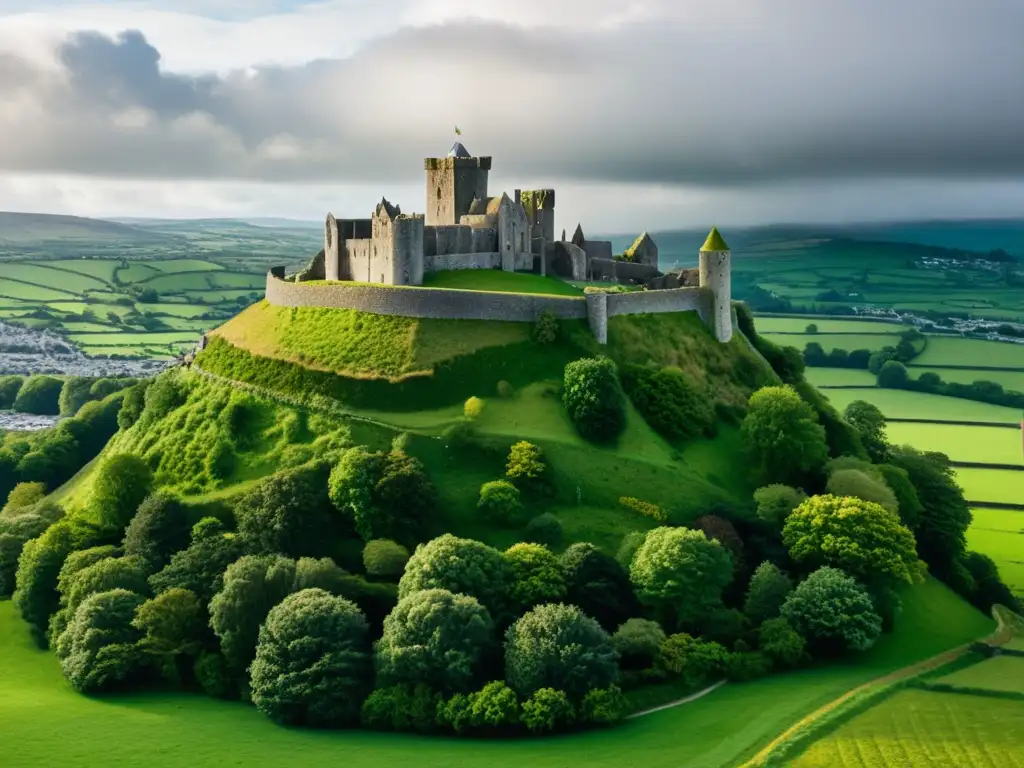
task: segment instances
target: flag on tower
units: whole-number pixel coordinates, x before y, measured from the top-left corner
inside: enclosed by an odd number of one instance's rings
[[[457,125],[455,127],[455,134],[459,136],[460,136],[463,134]]]

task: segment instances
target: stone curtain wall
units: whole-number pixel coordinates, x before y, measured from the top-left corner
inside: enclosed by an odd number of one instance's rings
[[[351,309],[377,314],[424,318],[535,322],[544,311],[563,319],[587,319],[597,341],[606,345],[608,318],[619,315],[696,311],[706,324],[711,325],[713,296],[704,289],[690,288],[622,293],[588,293],[583,298],[446,289],[335,284],[316,285],[288,282],[268,273],[266,287],[266,300],[273,305],[296,307],[307,306]]]
[[[270,304],[281,306],[314,306],[352,309],[376,314],[439,319],[468,319],[523,322],[535,322],[542,312],[549,312],[562,319],[583,319],[587,317],[587,304],[584,298],[408,287],[294,284],[267,275],[266,298]]]
[[[498,252],[482,252],[478,253],[440,254],[424,258],[424,272],[430,272],[463,269],[495,269],[501,267],[501,258]]]

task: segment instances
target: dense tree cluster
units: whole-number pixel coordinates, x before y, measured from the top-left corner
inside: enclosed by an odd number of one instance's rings
[[[618,437],[625,427],[625,399],[615,363],[607,357],[581,359],[568,364],[565,369],[564,384],[564,402],[570,418],[582,436],[595,442],[608,442]]]

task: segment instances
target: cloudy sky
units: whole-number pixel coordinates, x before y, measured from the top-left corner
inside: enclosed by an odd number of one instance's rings
[[[0,210],[44,211],[96,216],[282,216],[318,220],[326,213],[365,216],[383,193],[406,210],[424,210],[423,157],[447,153],[457,123],[471,152],[494,156],[491,189],[539,186],[558,188],[557,227],[612,231],[787,221],[843,221],[886,218],[1009,216],[1024,212],[1024,4],[1018,0],[338,0],[118,0],[114,1],[0,0]]]

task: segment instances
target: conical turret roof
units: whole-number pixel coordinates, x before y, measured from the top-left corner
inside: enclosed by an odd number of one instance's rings
[[[470,153],[460,141],[455,141],[448,154],[448,157],[465,158],[471,157]]]
[[[730,250],[724,239],[720,234],[716,226],[713,226],[708,236],[700,250],[706,252],[724,252]]]

